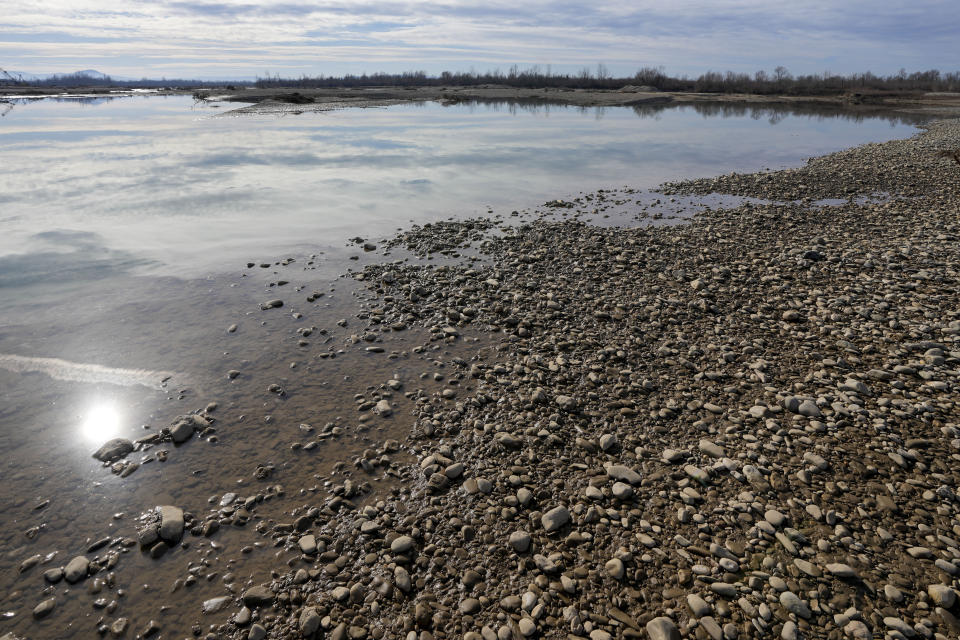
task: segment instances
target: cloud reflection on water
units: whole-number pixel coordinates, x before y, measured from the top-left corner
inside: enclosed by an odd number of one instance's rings
[[[804,158],[853,144],[907,135],[909,120],[882,120],[840,110],[732,105],[661,106],[640,104],[633,108],[575,109],[527,102],[520,104],[401,105],[396,107],[303,114],[293,119],[262,116],[211,118],[213,109],[195,110],[189,97],[116,99],[87,109],[74,104],[41,101],[21,106],[0,123],[0,141],[9,160],[0,170],[0,285],[25,284],[50,278],[96,279],[112,273],[132,271],[189,275],[231,268],[257,256],[270,257],[291,248],[330,243],[354,234],[381,235],[408,221],[526,207],[581,191],[627,185],[647,187],[678,177],[800,164]]]

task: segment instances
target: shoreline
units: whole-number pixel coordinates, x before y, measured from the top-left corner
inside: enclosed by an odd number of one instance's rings
[[[201,99],[211,99],[252,104],[230,113],[258,113],[289,109],[312,111],[357,107],[379,107],[412,102],[433,101],[445,104],[498,101],[520,104],[538,104],[581,107],[634,107],[683,104],[748,104],[817,105],[843,108],[866,113],[882,110],[937,114],[946,117],[960,115],[960,94],[934,94],[891,96],[878,98],[856,94],[828,96],[806,96],[634,91],[613,90],[603,91],[572,89],[519,89],[495,86],[475,87],[426,87],[342,89],[247,89],[236,91],[201,90],[193,94]]]
[[[408,439],[371,446],[327,494],[286,486],[287,497],[257,488],[188,514],[182,546],[167,550],[185,559],[226,535],[278,549],[271,580],[263,574],[232,583],[210,617],[183,613],[215,627],[214,637],[426,638],[559,637],[619,638],[737,637],[861,637],[890,628],[908,636],[917,624],[946,637],[957,634],[958,440],[960,301],[958,292],[960,168],[932,151],[960,145],[960,123],[939,121],[911,139],[868,145],[813,159],[804,167],[767,173],[733,174],[666,185],[667,193],[718,193],[789,200],[705,211],[678,227],[602,228],[577,220],[531,221],[511,230],[488,218],[426,224],[400,233],[385,248],[423,255],[449,255],[442,265],[382,262],[351,273],[365,293],[349,326],[359,348],[389,350],[394,338],[415,329],[420,353],[440,364],[432,388],[408,373],[362,393],[363,426],[412,417]],[[817,207],[810,199],[870,196],[880,189],[892,197],[882,202]],[[389,475],[391,485],[358,500],[363,482]],[[303,442],[334,439],[328,426]],[[597,192],[583,208],[593,208],[609,197]],[[151,628],[139,609],[135,629]],[[484,256],[462,265],[454,254]],[[141,534],[154,525],[140,518]]]
[[[732,103],[756,104],[761,103],[795,105],[807,104],[843,107],[854,110],[888,110],[936,114],[946,118],[960,114],[960,93],[937,92],[892,94],[850,93],[833,95],[735,94],[647,91],[630,88],[611,90],[544,88],[521,89],[497,85],[483,85],[474,87],[449,86],[342,88],[224,88],[132,90],[124,87],[3,87],[5,97],[37,98],[79,94],[94,96],[127,95],[178,95],[191,94],[199,100],[218,100],[264,106],[293,105],[305,110],[325,110],[337,108],[386,106],[411,102],[434,101],[449,103],[480,101],[535,102],[547,104],[586,107],[636,106],[662,104]]]

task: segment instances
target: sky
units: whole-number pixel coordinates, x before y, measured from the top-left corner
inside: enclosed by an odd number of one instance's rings
[[[696,76],[706,71],[752,72],[782,65],[795,74],[824,72],[894,74],[900,69],[956,71],[960,66],[960,11],[955,0],[579,0],[323,0],[4,0],[0,18],[0,68],[31,73],[70,72],[87,68],[122,77],[236,79],[278,74],[287,77],[421,70],[428,72],[508,70],[511,65],[570,73],[601,64],[614,76],[630,76],[643,66],[663,67],[668,74]]]

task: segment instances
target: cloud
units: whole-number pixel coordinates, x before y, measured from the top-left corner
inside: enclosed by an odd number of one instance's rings
[[[581,66],[604,62],[613,73],[628,74],[645,65],[664,65],[669,72],[697,74],[709,69],[748,71],[784,64],[796,73],[822,72],[828,64],[835,73],[868,70],[886,74],[900,69],[955,68],[955,34],[960,32],[960,15],[952,2],[920,0],[907,4],[897,0],[679,0],[669,3],[651,0],[610,0],[601,4],[567,0],[486,0],[331,0],[322,4],[287,0],[154,1],[131,4],[120,0],[6,0],[0,53],[9,67],[39,73],[97,66],[114,75],[249,76],[269,70],[284,74],[328,74],[408,70],[484,70],[513,64],[553,64],[555,71],[572,71]]]

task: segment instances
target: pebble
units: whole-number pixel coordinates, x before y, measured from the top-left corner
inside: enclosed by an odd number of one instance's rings
[[[795,594],[791,591],[784,591],[779,595],[779,600],[784,609],[802,618],[807,619],[811,617],[812,613],[808,605]]]
[[[695,594],[689,594],[687,597],[687,604],[692,614],[696,618],[700,618],[706,616],[711,615],[712,610],[709,604],[701,597]]]
[[[175,506],[167,505],[158,507],[160,522],[159,535],[161,539],[169,544],[175,544],[180,541],[184,528],[184,515],[183,510]]]
[[[669,618],[661,616],[653,618],[646,624],[645,628],[647,635],[650,640],[681,640],[681,635],[675,623]]]
[[[856,579],[859,577],[856,571],[848,565],[843,563],[830,563],[826,565],[827,572],[841,579]]]
[[[87,576],[88,570],[90,564],[88,559],[84,556],[77,556],[70,560],[63,571],[64,579],[69,583],[76,583],[83,579]]]
[[[272,590],[267,587],[261,585],[249,588],[243,594],[242,598],[244,605],[253,609],[258,607],[271,605],[277,595]]]
[[[221,596],[205,600],[202,604],[202,613],[207,614],[218,612],[229,606],[232,601],[231,596]]]
[[[42,601],[37,605],[34,608],[32,612],[33,617],[37,619],[43,618],[49,615],[53,611],[56,606],[57,602],[55,597],[51,597]]]
[[[543,514],[541,518],[541,522],[544,529],[548,533],[556,531],[566,525],[570,520],[570,514],[566,507],[562,506],[558,506]]]
[[[531,541],[531,535],[525,531],[515,531],[510,534],[509,541],[510,544],[517,553],[525,553],[530,549]]]
[[[321,617],[315,607],[305,607],[302,611],[299,620],[299,629],[302,636],[306,638],[312,637],[320,627],[321,621]]]
[[[700,440],[698,447],[700,451],[709,457],[718,459],[724,457],[724,450],[712,441],[703,439],[705,440]]]
[[[175,444],[180,444],[187,441],[192,437],[196,430],[201,430],[209,426],[209,421],[198,415],[191,414],[179,416],[173,421],[169,427],[170,435]]]
[[[623,465],[610,465],[606,467],[606,473],[610,478],[628,483],[632,485],[638,485],[642,482],[642,477],[639,473],[628,467]]]
[[[299,538],[298,545],[301,550],[304,554],[311,555],[317,553],[317,542],[315,536],[311,535],[306,535]]]
[[[618,558],[613,558],[606,562],[604,567],[608,576],[618,581],[623,579],[625,572],[625,567],[623,561]]]
[[[619,481],[614,483],[611,489],[611,492],[614,497],[620,500],[628,500],[634,496],[634,488],[628,484]]]
[[[390,547],[392,553],[401,554],[406,553],[414,547],[414,540],[409,536],[403,535],[396,538],[391,542]]]
[[[110,440],[100,447],[93,455],[94,458],[104,462],[113,462],[125,456],[134,450],[134,445],[130,440],[123,438],[115,438]]]
[[[957,600],[956,591],[950,587],[943,585],[930,585],[927,590],[928,595],[934,604],[945,609],[951,609]]]

